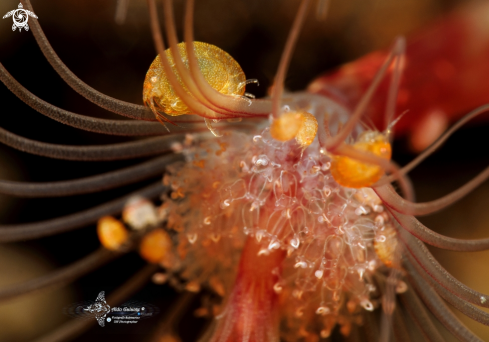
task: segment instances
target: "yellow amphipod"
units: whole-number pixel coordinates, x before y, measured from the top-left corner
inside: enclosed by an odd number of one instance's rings
[[[357,188],[368,187],[378,181],[385,172],[380,166],[365,163],[345,156],[337,155],[333,155],[331,163],[331,174],[337,183],[343,186],[351,188]],[[383,159],[390,160],[392,151],[390,144],[384,135],[378,132],[369,131],[362,134],[357,142],[353,146],[354,149],[361,151],[369,152]]]
[[[246,78],[244,73],[239,65],[228,53],[213,45],[201,42],[194,42],[195,53],[198,61],[199,67],[205,79],[212,88],[226,95],[243,95],[245,91]],[[150,66],[145,79],[143,87],[143,101],[147,105],[156,113],[158,109],[171,116],[177,116],[191,113],[186,104],[177,96],[166,75],[161,64],[159,55]],[[188,89],[184,85],[178,73],[172,56],[171,49],[166,49],[165,53],[170,65],[178,80],[185,90],[189,93]],[[177,45],[184,64],[188,67],[188,61],[185,42]]]
[[[295,138],[296,142],[304,149],[312,143],[317,133],[318,125],[316,118],[310,113],[303,111],[291,112],[284,113],[277,119],[273,121],[270,128],[270,132],[273,138],[279,141],[287,141]]]

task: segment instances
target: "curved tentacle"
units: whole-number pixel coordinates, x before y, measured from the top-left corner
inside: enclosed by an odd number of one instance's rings
[[[118,100],[99,92],[92,88],[82,81],[74,74],[67,67],[56,54],[42,30],[38,21],[32,21],[31,25],[32,31],[36,40],[44,55],[55,70],[65,81],[72,88],[78,93],[90,101],[103,108],[117,114],[136,119],[150,121],[156,121],[150,110],[146,107]],[[29,0],[23,0],[21,1],[28,10],[33,11],[32,5]]]
[[[71,88],[91,102],[102,108],[114,113],[134,119],[148,121],[157,121],[150,109],[144,106],[126,102],[111,97],[99,92],[88,85],[81,80],[62,62],[53,49],[42,30],[38,21],[33,21],[31,25],[34,36],[41,50],[51,65],[55,70]],[[160,115],[168,121],[170,117],[172,122],[195,122],[195,119],[190,116],[186,116],[175,118],[162,114]],[[21,1],[28,10],[33,11],[32,5],[29,0],[23,0]]]
[[[460,341],[465,342],[482,342],[482,340],[471,332],[453,313],[441,299],[434,289],[429,286],[423,278],[415,273],[410,272],[409,275],[410,282],[426,305],[437,319],[443,324],[448,331]],[[404,263],[409,269],[409,261],[405,259]],[[412,267],[414,271],[414,267]]]
[[[159,182],[149,186],[115,200],[111,201],[80,212],[61,217],[38,222],[14,225],[0,225],[0,242],[12,242],[24,240],[28,240],[56,234],[76,229],[95,222],[101,217],[108,215],[114,215],[121,212],[128,199],[135,195],[139,195],[148,198],[153,198],[158,196],[167,189]]]
[[[137,165],[98,175],[73,180],[52,182],[36,183],[0,180],[0,193],[23,197],[54,197],[78,195],[101,191],[128,184],[162,174],[168,164],[178,160],[183,159],[181,155],[172,154],[153,159]]]
[[[435,232],[422,224],[419,220],[412,216],[401,214],[392,210],[389,210],[392,215],[399,224],[407,231],[422,241],[439,248],[449,250],[470,252],[481,251],[489,249],[489,238],[475,239],[460,239],[448,237]]]
[[[271,111],[271,101],[269,100],[255,99],[251,100],[238,97],[233,97],[222,94],[217,91],[210,86],[203,76],[198,64],[193,47],[194,36],[193,31],[193,9],[194,5],[193,1],[187,1],[185,16],[185,28],[184,32],[188,59],[190,68],[190,72],[195,84],[204,97],[212,104],[217,107],[225,110],[228,112],[238,114],[237,116],[268,116]]]
[[[486,300],[489,296],[471,288],[462,283],[445,270],[433,256],[422,242],[408,233],[408,232],[402,229],[397,229],[398,235],[407,250],[417,262],[424,271],[435,281],[456,296],[475,305],[483,307],[489,307],[489,301]]]
[[[416,294],[413,288],[409,288],[406,292],[400,295],[400,299],[403,305],[407,310],[408,314],[423,334],[426,339],[431,342],[443,341],[443,338],[436,327],[433,323],[425,307]]]
[[[281,99],[283,94],[285,77],[293,52],[295,46],[304,21],[306,16],[306,12],[310,2],[309,0],[302,0],[298,11],[288,37],[283,51],[281,57],[274,81],[274,85],[271,97],[272,97],[272,114],[274,118],[278,118],[280,115],[280,107]]]
[[[163,1],[164,7],[165,25],[167,38],[169,43],[170,49],[175,66],[181,79],[185,86],[196,99],[196,100],[209,109],[215,112],[231,118],[236,117],[232,112],[230,112],[223,108],[218,108],[208,101],[202,94],[200,90],[195,83],[194,80],[190,74],[190,72],[184,64],[179,50],[177,46],[178,40],[175,27],[172,4],[172,1],[165,0],[167,1]],[[187,51],[187,55],[194,52],[193,48]],[[160,59],[162,58],[160,54]]]
[[[202,117],[212,119],[227,118],[228,116],[217,113],[211,110],[195,99],[191,95],[185,91],[183,87],[179,82],[170,65],[165,52],[165,47],[160,28],[155,0],[148,0],[151,27],[153,38],[159,58],[169,82],[176,94],[189,108],[193,112]],[[156,114],[156,110],[153,106],[153,109]],[[167,121],[171,122],[173,119]]]
[[[432,279],[431,280],[427,274],[423,277],[423,273],[418,264],[412,259],[411,255],[407,257],[413,261],[407,265],[409,272],[411,272],[416,276],[420,276],[424,278],[429,283],[434,287],[436,291],[442,298],[453,306],[462,313],[468,317],[480,323],[485,325],[489,325],[489,313],[484,312],[484,311],[452,294],[446,289]]]
[[[0,289],[0,302],[12,299],[22,295],[38,291],[47,288],[61,287],[77,279],[116,258],[122,255],[122,253],[110,251],[104,248],[100,248],[94,252],[71,264],[48,274],[18,284],[14,284]]]
[[[36,96],[30,92],[14,79],[8,72],[0,62],[0,79],[10,91],[16,95],[20,99],[32,108],[42,114],[54,120],[70,126],[88,131],[105,134],[129,136],[136,136],[161,135],[167,132],[160,124],[142,121],[115,120],[111,120],[95,118],[74,113],[61,109],[46,102]]]
[[[489,109],[489,104],[486,104],[479,107],[470,112],[461,119],[448,130],[441,136],[430,146],[419,155],[413,160],[402,168],[399,172],[402,176],[408,173],[423,161],[437,150],[445,141],[463,125],[474,118],[488,111]],[[375,186],[381,186],[391,182],[395,180],[395,174],[379,181]]]
[[[41,142],[25,138],[12,133],[0,127],[0,142],[11,147],[27,153],[58,159],[70,160],[87,161],[118,160],[135,158],[159,154],[170,151],[172,144],[179,140],[184,138],[185,134],[180,134],[157,137],[136,141],[105,145],[83,146],[79,146],[61,145]]]
[[[478,175],[455,191],[436,200],[422,203],[416,203],[406,200],[399,196],[391,186],[374,187],[374,190],[387,206],[396,211],[402,214],[417,216],[427,215],[438,211],[454,203],[464,197],[484,182],[489,178],[489,166]]]
[[[357,105],[351,116],[340,131],[336,135],[325,141],[324,146],[323,147],[327,150],[335,153],[336,149],[343,143],[359,121],[378,86],[380,82],[383,78],[392,62],[395,58],[399,58],[404,54],[405,48],[405,39],[402,37],[398,37],[390,54],[375,76],[370,86]]]

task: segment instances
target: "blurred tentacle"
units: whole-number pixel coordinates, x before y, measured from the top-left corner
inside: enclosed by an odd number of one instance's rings
[[[180,294],[179,297],[176,301],[167,311],[168,312],[160,321],[154,333],[150,342],[158,342],[165,341],[164,337],[170,336],[174,336],[174,330],[177,326],[179,321],[185,313],[194,298],[196,294],[191,292],[187,292]]]
[[[306,16],[310,0],[302,0],[286,42],[286,44],[282,53],[278,68],[276,73],[273,90],[271,95],[272,99],[272,114],[274,118],[278,118],[280,115],[280,107],[281,99],[283,94],[285,78],[292,54],[304,21]]]
[[[125,20],[126,20],[127,12],[129,5],[129,0],[118,0],[116,6],[115,16],[114,19],[116,23],[120,25],[124,24]]]
[[[107,299],[107,303],[111,306],[115,306],[117,305],[137,291],[142,287],[158,268],[158,265],[148,265],[134,275],[120,287],[113,292]],[[94,318],[90,320],[71,320],[50,333],[32,342],[60,342],[68,339],[72,339],[85,331],[97,322]]]
[[[412,340],[406,325],[404,317],[402,317],[401,309],[398,307],[394,310],[393,315],[393,321],[392,319],[393,329],[394,334],[396,342],[411,342]]]
[[[11,147],[21,151],[37,155],[58,159],[81,161],[122,160],[154,155],[170,151],[173,144],[184,138],[185,134],[178,134],[160,137],[149,138],[143,140],[112,144],[104,145],[82,146],[75,146],[46,143],[25,138],[12,133],[0,127],[0,142]]]
[[[20,99],[32,108],[42,114],[54,120],[73,127],[89,131],[105,134],[129,136],[143,136],[169,134],[160,124],[142,121],[112,120],[95,118],[74,113],[61,109],[46,102],[36,96],[30,92],[14,79],[8,72],[0,62],[0,79],[10,91],[16,95]]]
[[[482,342],[482,340],[471,332],[453,313],[439,296],[433,288],[429,286],[426,282],[416,271],[409,261],[405,259],[404,264],[409,271],[408,275],[409,275],[410,282],[416,290],[420,297],[431,312],[445,327],[450,333],[462,342]]]
[[[379,330],[378,332],[379,321],[377,318],[375,313],[370,313],[366,312],[364,315],[365,319],[363,326],[367,340],[369,342],[378,342],[379,340]]]
[[[433,323],[425,307],[416,294],[413,288],[409,288],[407,291],[399,296],[401,301],[403,305],[406,309],[409,315],[414,322],[422,332],[424,336],[428,341],[433,342],[443,341],[443,338],[436,327]]]
[[[14,284],[0,289],[0,302],[8,300],[30,293],[39,291],[46,288],[56,288],[61,287],[70,283],[88,273],[100,267],[110,261],[123,254],[122,253],[110,251],[104,248],[100,248],[94,252],[75,262],[69,265],[56,270],[48,274],[18,284]]]
[[[461,251],[470,252],[481,251],[489,249],[489,238],[475,239],[460,239],[448,237],[435,232],[424,225],[413,216],[401,214],[390,209],[389,211],[398,223],[407,231],[422,241],[439,248],[456,251]],[[419,246],[423,245],[420,241]]]
[[[120,213],[124,207],[128,199],[136,195],[148,198],[153,198],[162,194],[166,188],[159,182],[117,199],[94,207],[83,211],[65,216],[38,222],[13,225],[0,225],[0,242],[12,242],[24,240],[28,240],[56,234],[76,229],[96,222],[100,217],[108,215],[114,215]]]
[[[435,281],[456,296],[475,305],[483,307],[489,307],[488,295],[479,292],[469,287],[462,283],[454,277],[447,271],[443,267],[433,256],[423,243],[418,239],[403,229],[402,228],[397,230],[399,236],[405,247],[411,255],[425,272]]]
[[[96,192],[110,189],[132,183],[162,174],[166,168],[167,165],[178,160],[183,159],[181,155],[172,154],[150,160],[137,165],[102,174],[68,181],[46,182],[42,183],[22,182],[0,180],[0,193],[23,197],[50,197],[69,196]]]

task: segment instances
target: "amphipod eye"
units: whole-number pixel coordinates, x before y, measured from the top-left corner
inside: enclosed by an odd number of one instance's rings
[[[110,216],[100,218],[97,225],[97,233],[100,241],[103,246],[109,250],[116,251],[120,249],[129,239],[129,235],[123,223],[116,219]]]
[[[380,166],[369,164],[352,159],[348,157],[336,155],[332,157],[331,168],[331,173],[336,182],[344,187],[355,188],[369,187],[380,179],[384,172]],[[379,157],[390,160],[392,151],[390,143],[386,139],[381,133],[368,131],[362,134],[357,142],[352,147],[357,150],[369,152]]]
[[[279,141],[287,141],[295,138],[297,143],[304,149],[312,143],[317,133],[318,125],[316,118],[311,114],[307,112],[288,112],[283,114],[278,118],[273,121],[270,128],[270,133],[273,138]]]
[[[194,42],[195,53],[198,61],[199,67],[204,77],[211,87],[223,94],[228,95],[243,95],[245,91],[246,78],[244,73],[239,65],[228,53],[213,45],[201,42]],[[166,114],[176,116],[190,113],[190,111],[185,103],[177,96],[166,75],[161,64],[159,56],[157,56],[150,66],[145,79],[143,87],[143,102],[148,105],[152,102]],[[170,65],[178,80],[187,92],[189,91],[184,87],[173,60],[171,49],[167,49],[165,52]],[[186,50],[186,44],[183,42],[177,45],[184,64],[188,67],[188,60]]]

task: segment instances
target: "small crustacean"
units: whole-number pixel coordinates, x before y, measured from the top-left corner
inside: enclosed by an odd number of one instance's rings
[[[278,118],[272,122],[270,129],[270,133],[273,138],[279,141],[287,141],[295,138],[296,141],[301,148],[307,148],[312,143],[316,136],[318,128],[318,124],[316,118],[311,114],[307,112],[285,112]]]
[[[346,156],[337,156],[333,155],[331,163],[331,174],[338,184],[346,187],[359,188],[368,187],[377,182],[384,174],[384,170],[379,166],[361,162]],[[383,134],[373,131],[367,131],[362,133],[352,147],[357,150],[371,153],[376,156],[390,161],[392,152],[390,143]]]
[[[196,56],[200,70],[206,82],[214,89],[222,94],[239,96],[244,95],[246,82],[245,75],[238,63],[228,54],[214,45],[200,42],[193,42]],[[143,102],[150,107],[158,119],[158,110],[162,111],[166,114],[173,116],[191,114],[190,109],[175,92],[170,83],[162,65],[159,57],[156,57],[149,69],[144,82],[143,89]],[[173,58],[171,50],[167,49],[165,52],[173,73],[177,76],[179,83],[185,88],[182,81],[179,76]],[[178,44],[179,54],[183,63],[188,69],[188,60],[185,43]],[[188,90],[185,91],[190,94]]]

